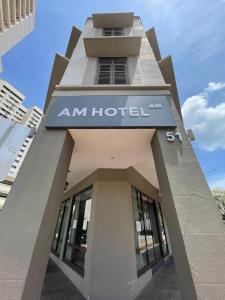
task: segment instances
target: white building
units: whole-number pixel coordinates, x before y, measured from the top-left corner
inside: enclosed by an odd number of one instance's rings
[[[34,29],[35,13],[35,0],[0,0],[0,72],[2,71],[1,58],[4,54],[14,46]]]
[[[0,79],[0,116],[7,118],[15,122],[21,123],[27,111],[27,110],[22,104],[25,98],[25,96],[20,92],[12,86],[12,85],[5,81]]]
[[[42,118],[43,114],[42,110],[36,106],[28,109],[22,105],[25,98],[25,96],[10,84],[6,81],[0,80],[0,116],[11,120],[15,122],[23,124],[31,128],[38,128]],[[32,142],[33,138],[27,137],[19,151],[17,156],[10,170],[9,171],[8,176],[4,182],[0,183],[0,210],[3,205],[8,194],[20,168],[27,153]],[[0,160],[3,159],[5,158],[0,158]]]
[[[33,107],[27,110],[21,123],[31,128],[38,128],[40,124],[43,114],[42,110],[36,106]],[[19,170],[27,153],[32,142],[33,138],[31,138],[27,137],[24,142],[9,172],[9,176],[16,177]]]

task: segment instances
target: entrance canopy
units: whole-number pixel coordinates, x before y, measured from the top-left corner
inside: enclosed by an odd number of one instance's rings
[[[73,152],[69,169],[68,179],[69,187],[70,188],[78,183],[97,169],[101,168],[124,169],[131,167],[135,168],[142,176],[154,186],[158,189],[158,182],[155,169],[154,161],[151,148],[151,140],[155,130],[153,129],[125,129],[121,130],[117,129],[69,129],[70,133],[75,142],[75,146]]]

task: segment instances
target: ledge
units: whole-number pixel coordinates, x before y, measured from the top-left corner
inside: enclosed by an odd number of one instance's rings
[[[171,85],[170,84],[158,85],[154,86],[144,85],[101,85],[97,84],[95,85],[56,85],[55,90],[58,91],[74,91],[93,90],[170,90]]]
[[[130,27],[134,24],[133,23],[134,14],[130,12],[127,12],[123,13],[102,13],[92,14],[93,24],[93,25],[95,28],[112,27]]]
[[[80,192],[86,188],[92,185],[97,181],[124,181],[128,182],[133,186],[140,190],[154,200],[159,202],[159,196],[158,189],[150,182],[141,174],[133,167],[130,167],[126,169],[116,169],[104,168],[100,168],[96,170],[87,176],[78,183],[70,187],[70,189],[64,192],[62,201],[67,199],[71,197],[71,196]]]
[[[87,58],[88,57],[119,57],[138,56],[140,51],[141,41],[141,36],[115,36],[107,37],[103,36],[101,37],[88,37],[84,38],[84,44]]]

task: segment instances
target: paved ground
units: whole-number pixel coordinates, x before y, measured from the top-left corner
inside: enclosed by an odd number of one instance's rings
[[[169,257],[166,262],[162,265],[154,275],[152,280],[151,281],[145,288],[142,292],[136,299],[137,300],[181,300],[180,290],[173,262],[173,258]]]
[[[75,287],[72,283],[50,258],[49,260],[48,267],[47,267],[42,294],[41,299],[39,300],[85,300],[85,299]]]
[[[154,275],[153,279],[151,281],[142,292],[135,300],[181,300],[180,292],[172,257],[170,257],[166,262],[161,265]],[[85,300],[85,299],[74,286],[72,283],[64,274],[55,264],[50,258],[47,269],[41,298],[40,300]]]

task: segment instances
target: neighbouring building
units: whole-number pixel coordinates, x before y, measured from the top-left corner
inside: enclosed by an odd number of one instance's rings
[[[25,96],[10,84],[9,83],[5,81],[0,79],[0,116],[7,118],[15,122],[21,123],[26,113],[26,109],[22,104],[25,98]]]
[[[10,84],[5,81],[0,79],[0,117],[3,117],[17,123],[20,123],[31,128],[38,128],[40,124],[41,120],[43,116],[43,111],[36,106],[28,109],[23,105],[23,101],[25,100],[25,96]],[[8,175],[4,181],[0,183],[0,210],[4,204],[8,194],[21,166],[26,155],[32,142],[33,138],[27,137],[24,142],[18,153],[16,158],[11,168],[8,173]],[[4,157],[0,157],[0,160],[4,159]]]
[[[225,299],[225,238],[225,228],[214,201],[183,124],[174,71],[171,57],[161,57],[154,29],[145,32],[140,18],[132,13],[97,13],[87,19],[83,32],[73,27],[65,56],[56,54],[45,104],[45,115],[1,213],[0,224],[0,274],[1,298],[5,300],[26,300],[36,300],[40,297],[49,255],[87,300],[134,300],[154,277],[154,272],[169,256],[173,256],[183,300],[220,300]]]
[[[35,16],[35,4],[36,0],[0,0],[0,73],[2,70],[2,66],[1,59],[4,54],[13,47],[31,32],[32,32],[34,28]]]

